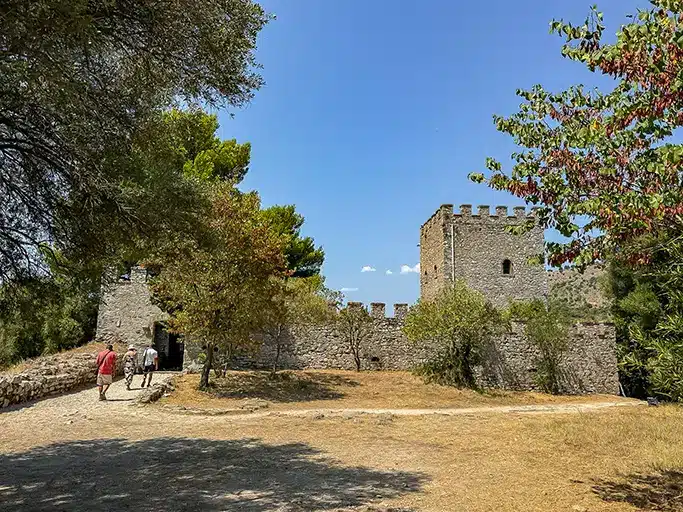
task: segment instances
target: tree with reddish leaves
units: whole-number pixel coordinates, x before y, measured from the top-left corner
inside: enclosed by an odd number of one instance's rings
[[[631,393],[683,401],[683,197],[683,145],[673,142],[674,132],[683,125],[683,2],[679,0],[651,0],[652,8],[639,13],[618,32],[615,44],[604,44],[603,16],[594,8],[582,26],[553,20],[550,30],[567,38],[562,50],[563,55],[615,80],[615,87],[607,93],[576,86],[555,95],[538,86],[518,93],[524,100],[519,112],[508,118],[495,116],[497,129],[510,135],[522,149],[512,155],[515,164],[508,174],[495,159],[486,160],[490,175],[472,174],[471,179],[508,192],[537,206],[537,219],[544,228],[553,228],[569,239],[564,243],[548,243],[546,254],[549,264],[559,266],[569,262],[581,268],[597,260],[610,260],[609,286],[617,332],[619,363],[623,385]]]
[[[525,100],[519,112],[507,118],[494,116],[497,129],[510,135],[522,149],[513,155],[514,165],[509,173],[504,172],[500,163],[490,157],[487,161],[488,175],[474,173],[469,176],[475,182],[486,182],[494,189],[507,191],[538,207],[537,219],[543,227],[555,229],[570,240],[564,243],[548,243],[547,257],[550,264],[556,266],[571,262],[580,267],[614,254],[636,263],[648,264],[651,252],[627,250],[640,236],[683,231],[683,146],[670,141],[674,131],[683,125],[683,2],[674,0],[651,0],[652,8],[638,13],[631,22],[621,27],[614,44],[603,43],[604,27],[602,14],[594,8],[582,26],[553,20],[550,31],[566,37],[562,52],[565,57],[585,64],[590,70],[611,76],[617,83],[609,93],[585,89],[579,85],[557,94],[551,93],[539,86],[516,93]]]

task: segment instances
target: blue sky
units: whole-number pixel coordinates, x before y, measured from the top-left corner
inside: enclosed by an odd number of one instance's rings
[[[576,83],[603,85],[608,82],[560,56],[561,39],[547,32],[553,17],[582,23],[592,2],[572,0],[493,0],[485,3],[449,0],[261,0],[263,7],[277,16],[261,33],[257,55],[266,83],[249,106],[234,112],[234,118],[220,112],[221,137],[252,143],[251,169],[241,188],[258,190],[265,205],[293,203],[306,219],[303,231],[326,249],[324,272],[329,287],[358,290],[345,292],[346,299],[365,302],[412,303],[419,297],[419,274],[400,274],[401,265],[414,266],[419,262],[419,226],[443,203],[462,204],[519,205],[514,198],[467,181],[467,173],[482,170],[487,155],[506,161],[515,148],[510,139],[494,130],[492,114],[513,114],[520,103],[514,90],[538,84],[557,91]],[[605,0],[599,3],[610,33],[615,33],[627,14],[650,5],[644,0]],[[375,272],[360,272],[365,265],[374,268]]]

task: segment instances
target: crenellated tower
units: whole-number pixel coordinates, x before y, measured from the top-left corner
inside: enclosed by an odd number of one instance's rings
[[[508,215],[508,206],[497,206],[493,215],[489,206],[479,206],[477,212],[473,214],[471,205],[461,205],[459,213],[454,213],[452,205],[444,204],[420,228],[420,291],[422,300],[430,300],[446,285],[457,279],[464,279],[469,286],[482,292],[495,304],[504,305],[511,299],[545,298],[547,291],[547,277],[544,265],[530,265],[529,259],[544,252],[544,231],[537,223],[533,229],[522,235],[509,234],[506,226],[519,225],[535,218],[533,210],[528,214],[524,206],[513,208],[513,215]]]

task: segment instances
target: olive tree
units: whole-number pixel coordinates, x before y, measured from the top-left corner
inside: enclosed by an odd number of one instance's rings
[[[366,309],[360,303],[349,303],[345,308],[341,310],[337,318],[337,327],[349,349],[353,357],[356,371],[361,371],[362,366],[361,361],[361,356],[363,347],[368,337],[370,336],[372,327],[372,320]]]
[[[431,301],[420,301],[408,312],[403,330],[409,340],[426,344],[434,350],[429,360],[416,370],[427,380],[450,385],[474,388],[477,386],[473,369],[481,360],[485,345],[493,340],[495,336],[503,332],[505,325],[501,314],[482,294],[469,288],[463,281],[456,281],[453,285],[445,288]]]

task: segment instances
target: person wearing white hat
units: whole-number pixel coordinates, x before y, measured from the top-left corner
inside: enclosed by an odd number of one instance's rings
[[[130,345],[127,352],[125,353],[123,362],[124,366],[124,372],[126,385],[126,389],[131,390],[130,386],[132,382],[137,366],[137,351],[134,345]]]

